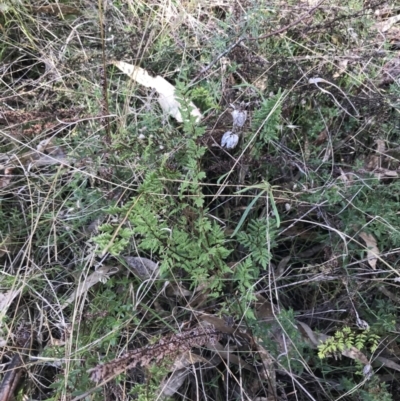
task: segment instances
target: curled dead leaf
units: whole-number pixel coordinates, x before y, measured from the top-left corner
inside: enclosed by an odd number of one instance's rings
[[[101,266],[94,272],[87,277],[83,278],[79,283],[77,287],[64,303],[62,306],[62,310],[65,308],[85,293],[93,286],[99,282],[105,282],[111,275],[115,274],[119,271],[118,267],[112,266]]]
[[[400,15],[396,15],[376,24],[375,27],[375,28],[383,33],[386,32],[391,29],[391,27],[395,24],[400,21]]]
[[[386,150],[386,146],[385,141],[381,140],[382,139],[377,139],[375,142],[377,146],[376,152],[379,154],[383,154]]]
[[[22,289],[17,289],[19,290],[10,290],[6,292],[2,293],[0,293],[0,316],[4,316],[8,308],[14,299],[14,298],[20,294],[21,290]]]
[[[159,396],[162,400],[173,396],[177,392],[184,382],[185,379],[190,372],[189,367],[194,364],[199,362],[206,364],[208,361],[204,358],[191,352],[192,351],[188,351],[178,356],[169,370],[173,373],[170,376],[165,378],[162,382],[159,388]]]
[[[2,293],[0,293],[0,319],[2,319],[5,315],[9,307],[15,298],[20,294],[21,290],[22,289],[17,289],[19,290],[10,290],[6,292]],[[0,334],[0,347],[4,347],[7,343],[7,339],[2,337]]]
[[[159,265],[151,260],[146,258],[126,256],[127,257],[123,257],[129,268],[131,268],[136,275],[143,280],[151,278],[156,278],[159,274]]]
[[[380,253],[377,244],[377,242],[374,236],[365,232],[362,232],[358,234],[365,243],[366,243],[367,247],[367,257],[369,265],[375,270],[378,257]]]
[[[5,168],[4,166],[0,166],[0,188],[5,188],[10,185],[12,176],[13,168]]]
[[[338,64],[339,70],[334,73],[333,76],[335,78],[337,78],[345,73],[347,69],[349,61],[348,59],[342,59],[344,60],[340,60]]]

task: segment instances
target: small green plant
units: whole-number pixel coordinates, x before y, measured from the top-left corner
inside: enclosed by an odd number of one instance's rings
[[[160,393],[162,390],[161,384],[170,371],[168,369],[168,362],[167,360],[160,364],[150,366],[147,370],[147,374],[149,378],[145,384],[136,384],[130,392],[130,394],[140,401],[152,401],[160,398]]]
[[[133,237],[139,251],[152,254],[160,263],[160,271],[163,276],[168,277],[183,269],[193,288],[213,276],[210,286],[213,295],[218,296],[223,289],[223,275],[231,273],[225,261],[231,252],[227,247],[224,232],[220,225],[209,217],[208,211],[204,206],[204,196],[201,183],[205,176],[201,168],[201,161],[206,149],[195,142],[204,132],[203,128],[197,125],[190,113],[190,106],[182,104],[183,126],[183,135],[186,139],[174,156],[180,167],[180,172],[171,178],[171,174],[162,161],[147,173],[135,196],[122,207],[110,207],[107,212],[120,216],[120,221],[129,223],[129,228],[120,224],[116,228],[107,223],[100,228],[101,233],[95,238],[101,252],[108,251],[117,256],[126,249]],[[177,84],[178,93],[184,93],[184,86]],[[172,193],[176,196],[166,196]]]
[[[284,96],[280,89],[277,94],[269,98],[264,100],[259,109],[255,111],[252,123],[252,128],[253,132],[259,132],[259,134],[255,144],[254,157],[260,156],[262,146],[270,144],[270,142],[278,140],[280,130],[282,107],[282,103]]]
[[[210,92],[208,88],[201,86],[194,88],[190,93],[190,97],[200,108],[200,109],[205,111],[218,108],[218,104],[213,96]]]
[[[366,381],[362,387],[353,380],[347,377],[342,377],[340,381],[340,389],[344,389],[347,393],[358,399],[365,401],[393,401],[392,395],[390,393],[388,384],[382,383],[377,375],[374,375],[370,380]]]
[[[332,337],[328,339],[322,344],[318,346],[318,355],[321,360],[332,356],[337,356],[346,349],[355,348],[360,351],[366,349],[373,353],[378,347],[380,337],[377,335],[367,330],[360,332],[354,332],[351,328],[346,326],[336,332]]]
[[[253,219],[249,223],[246,231],[242,231],[237,234],[237,238],[239,243],[246,247],[253,262],[262,266],[263,269],[266,269],[272,257],[271,250],[276,244],[274,240],[277,232],[270,224],[274,224],[266,218],[264,218],[259,220]]]

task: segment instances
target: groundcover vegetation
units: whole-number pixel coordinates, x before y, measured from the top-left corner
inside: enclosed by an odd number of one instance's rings
[[[190,0],[58,1],[4,0],[0,6],[0,400],[259,400],[399,400],[400,348],[398,339],[400,231],[399,199],[400,121],[400,7],[396,1],[233,0],[221,1]]]

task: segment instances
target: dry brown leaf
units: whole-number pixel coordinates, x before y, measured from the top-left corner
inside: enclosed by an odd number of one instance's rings
[[[247,333],[239,332],[237,328],[237,327],[232,326],[227,324],[226,321],[213,315],[202,314],[198,313],[198,319],[203,323],[212,325],[214,327],[220,332],[224,334],[235,334],[239,335],[244,338],[248,341],[250,342],[252,338]]]
[[[379,357],[375,358],[375,361],[379,362],[380,368],[382,364],[388,368],[398,371],[400,371],[400,365],[387,358],[381,356],[377,356]]]
[[[246,362],[235,354],[235,350],[226,349],[220,342],[216,341],[217,342],[209,342],[204,344],[204,347],[210,350],[215,352],[223,359],[230,363],[232,363],[249,371],[253,372],[257,372],[255,368]]]
[[[266,91],[268,87],[268,83],[269,77],[266,75],[259,77],[253,84],[255,88],[262,92]]]
[[[257,297],[257,301],[255,303],[254,313],[258,321],[266,322],[275,320],[275,317],[273,312],[272,305],[271,301],[268,300],[264,298],[261,294],[257,294],[256,297]]]
[[[176,91],[174,86],[160,76],[152,77],[144,68],[129,64],[123,61],[113,61],[112,64],[114,65],[136,82],[146,87],[155,89],[159,96],[158,101],[163,111],[173,117],[179,122],[184,122],[180,111],[181,105],[177,98],[175,93]],[[191,115],[195,117],[197,122],[201,120],[202,115],[199,109],[191,102],[189,104],[192,109]]]
[[[206,359],[198,355],[194,354],[190,351],[187,351],[176,358],[170,370],[172,373],[169,377],[164,379],[160,385],[159,396],[162,399],[168,398],[173,396],[179,389],[182,385],[185,379],[190,372],[188,367],[196,363],[200,362],[204,364],[208,362]]]
[[[85,293],[93,286],[99,282],[103,282],[107,280],[111,275],[115,274],[119,271],[118,267],[114,266],[102,266],[87,277],[82,280],[78,285],[78,287],[67,299],[62,306],[62,310],[63,309],[72,303],[76,299],[80,297]]]
[[[275,277],[278,278],[282,277],[292,256],[290,255],[287,256],[281,259],[281,261],[279,262],[275,272]],[[286,204],[289,206],[289,211],[290,209],[290,204]]]
[[[333,75],[334,78],[337,78],[343,74],[347,69],[348,64],[349,60],[347,59],[342,59],[344,60],[340,60],[338,64],[339,70],[340,71],[336,71]]]
[[[369,156],[367,162],[367,168],[370,170],[374,170],[381,169],[382,165],[382,156],[385,152],[386,150],[386,146],[384,141],[379,139],[375,142],[377,146],[376,153]]]
[[[10,185],[12,176],[13,168],[7,168],[3,166],[0,165],[0,170],[3,170],[3,173],[0,173],[0,188],[5,188]]]
[[[398,173],[396,171],[392,170],[385,170],[384,172],[384,176],[387,177],[394,178],[398,178]]]
[[[129,267],[133,270],[134,274],[138,276],[140,279],[144,280],[158,277],[159,273],[159,264],[154,262],[147,258],[127,256],[123,258]]]
[[[398,174],[397,171],[393,170],[390,170],[381,168],[373,173],[376,178],[380,180],[386,178],[398,178]]]
[[[400,53],[397,53],[396,57],[391,58],[390,60],[386,62],[382,69],[381,74],[382,78],[379,84],[381,86],[389,85],[396,82],[399,79],[400,75]]]
[[[348,177],[346,173],[341,169],[343,168],[339,168],[340,173],[340,177],[339,175],[338,180],[340,180],[344,183],[346,187],[350,186],[351,182],[351,177]]]
[[[72,15],[78,15],[80,14],[80,10],[78,8],[60,3],[52,3],[54,4],[50,4],[41,6],[37,6],[29,7],[32,12],[35,13],[41,13],[45,14],[61,16]]]
[[[4,293],[0,293],[0,316],[3,317],[7,311],[14,298],[20,294],[21,290],[22,289],[17,289],[19,290],[10,290]]]
[[[386,150],[386,146],[385,141],[381,140],[382,139],[377,139],[375,142],[377,146],[376,152],[379,154],[383,154]]]
[[[324,143],[328,140],[328,133],[326,129],[324,129],[319,133],[317,137],[314,141],[313,144],[316,146],[318,146]]]
[[[190,371],[189,369],[185,368],[186,369],[175,370],[168,378],[163,380],[160,386],[158,393],[157,399],[163,400],[172,397],[176,393],[177,393],[180,388],[183,384]]]
[[[375,24],[375,28],[383,33],[388,31],[393,25],[400,21],[400,15],[396,15],[389,18],[382,22]]]
[[[198,317],[202,324],[210,325],[215,328],[218,332],[225,334],[238,335],[236,336],[241,337],[250,343],[252,341],[252,337],[249,334],[239,331],[237,327],[231,326],[227,324],[224,320],[212,315],[200,314]],[[209,343],[205,345],[205,347],[218,353],[221,358],[226,360],[239,366],[241,366],[250,371],[255,371],[255,369],[240,358],[235,355],[232,350],[226,349],[218,342],[212,343],[214,344]]]
[[[0,401],[9,401],[15,399],[13,395],[20,384],[22,377],[23,365],[27,358],[27,354],[23,355],[19,353],[16,353],[11,360],[7,367],[6,373],[3,375],[3,379],[0,385]]]
[[[306,4],[308,7],[312,7],[316,6],[319,2],[319,0],[301,0],[301,2]]]
[[[171,368],[170,371],[184,369],[194,364],[199,362],[203,363],[207,363],[209,361],[208,360],[199,355],[195,354],[190,351],[188,351],[181,354],[175,359]]]
[[[4,256],[6,253],[10,252],[11,245],[12,243],[11,236],[9,235],[7,235],[5,239],[0,241],[0,257]],[[1,184],[0,187],[1,189]]]
[[[374,236],[365,232],[360,232],[359,235],[367,245],[367,257],[369,265],[375,270],[378,257],[380,253],[377,244],[377,242]]]
[[[9,155],[5,154],[0,154],[0,159],[3,164],[0,165],[0,170],[4,171],[3,178],[0,173],[0,188],[9,185],[13,168],[20,168],[21,166],[28,167],[35,166],[37,167],[58,164],[68,164],[71,160],[68,159],[63,149],[59,146],[54,144],[54,142],[51,138],[42,141],[38,144],[36,150],[32,148],[32,149],[22,154],[13,154]]]
[[[256,345],[264,367],[264,371],[262,373],[265,377],[269,384],[268,389],[269,395],[274,396],[277,400],[276,377],[276,373],[274,365],[274,359],[268,351],[261,345],[256,342]]]
[[[172,297],[190,297],[194,294],[190,291],[184,288],[181,282],[166,281],[164,284],[163,291],[163,295],[164,295],[169,298]]]
[[[6,313],[9,307],[15,298],[20,294],[21,290],[22,289],[17,289],[19,290],[10,290],[4,293],[0,293],[0,320],[1,322]],[[0,336],[0,347],[2,347],[6,346],[7,342],[8,341]]]
[[[299,327],[304,339],[309,343],[312,348],[316,348],[322,343],[331,338],[330,336],[320,333],[313,332],[310,327],[306,324],[302,322],[297,322],[298,327]],[[354,347],[352,347],[342,351],[342,355],[358,361],[365,365],[369,365],[370,363],[368,359],[361,351]]]

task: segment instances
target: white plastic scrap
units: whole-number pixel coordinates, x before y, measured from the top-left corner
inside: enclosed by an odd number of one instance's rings
[[[221,139],[221,146],[227,149],[234,149],[237,145],[239,140],[239,136],[236,134],[232,133],[232,131],[229,131],[225,132]]]
[[[368,380],[372,377],[373,373],[372,365],[368,364],[364,366],[363,370],[363,374],[366,378]]]
[[[244,124],[247,118],[247,111],[243,111],[235,109],[231,114],[233,119],[233,125],[239,127],[243,127]]]
[[[176,96],[175,91],[175,87],[163,78],[160,76],[152,77],[145,69],[122,61],[113,61],[112,64],[113,64],[132,79],[138,83],[146,87],[155,89],[159,96],[158,101],[163,111],[173,117],[179,122],[184,122],[180,111],[181,105]],[[203,116],[200,111],[192,102],[188,102],[191,109],[191,115],[195,117],[196,121],[199,122]]]

